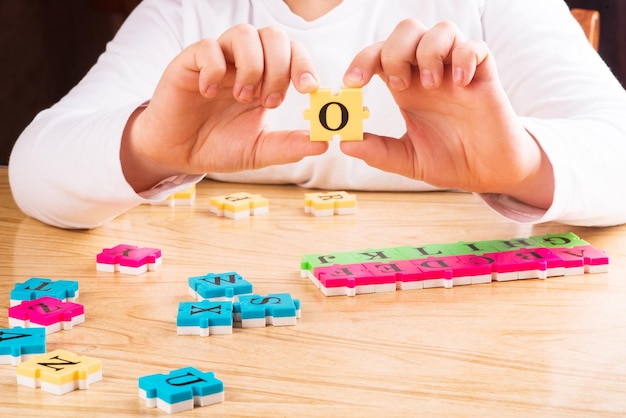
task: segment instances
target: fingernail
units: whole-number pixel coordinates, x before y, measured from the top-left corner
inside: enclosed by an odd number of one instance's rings
[[[421,82],[424,87],[429,87],[434,86],[435,83],[433,74],[430,70],[426,69],[423,69],[420,74]]]
[[[357,67],[353,67],[347,72],[345,76],[346,80],[353,84],[357,85],[361,83],[363,79],[363,73],[361,69]]]
[[[247,86],[242,87],[238,95],[239,100],[246,102],[251,100],[253,98],[254,94],[254,86],[250,85],[245,85]]]
[[[219,86],[217,85],[219,84],[212,84],[208,86],[205,91],[205,96],[210,98],[215,96],[217,94]]]
[[[309,72],[305,72],[300,75],[298,82],[300,88],[306,90],[312,89],[317,87],[317,82],[314,76],[310,73]]]
[[[269,108],[274,108],[278,107],[281,103],[283,98],[281,94],[277,93],[270,93],[266,98],[264,103],[264,107]]]
[[[401,90],[405,89],[406,86],[402,78],[398,76],[392,75],[388,77],[389,86],[390,85],[393,89],[397,90]]]
[[[453,75],[453,79],[455,83],[461,83],[464,81],[465,77],[465,72],[462,67],[456,67],[454,70]]]

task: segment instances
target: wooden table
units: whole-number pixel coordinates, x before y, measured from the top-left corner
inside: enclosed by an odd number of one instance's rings
[[[359,211],[354,215],[317,218],[303,213],[304,190],[296,187],[226,184],[204,181],[199,185],[195,207],[165,207],[141,205],[95,231],[69,231],[47,226],[20,213],[11,197],[6,168],[0,171],[0,325],[6,327],[10,293],[15,283],[34,277],[80,281],[80,303],[85,306],[86,323],[48,336],[48,351],[60,348],[102,360],[104,379],[87,389],[59,396],[16,384],[16,366],[0,365],[0,416],[44,416],[48,417],[166,415],[158,409],[148,409],[138,395],[138,377],[189,366],[212,372],[224,382],[226,402],[179,414],[203,416],[476,416],[613,416],[626,414],[626,227],[599,229],[572,227],[553,223],[536,226],[518,225],[500,218],[470,193],[358,193]],[[326,298],[308,279],[300,278],[299,263],[303,254],[471,240],[500,239],[572,231],[595,246],[606,250],[611,258],[611,273],[442,288]],[[302,317],[295,326],[248,329],[235,328],[232,335],[177,336],[175,321],[179,302],[192,300],[187,291],[187,277],[234,270],[253,283],[257,293],[289,292],[302,303]],[[95,271],[95,257],[102,249],[123,243],[162,248],[163,266],[138,277]],[[270,199],[270,214],[239,220],[222,218],[208,212],[209,197],[239,191],[258,193]]]

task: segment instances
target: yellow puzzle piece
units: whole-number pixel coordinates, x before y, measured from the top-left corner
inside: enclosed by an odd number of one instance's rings
[[[258,215],[268,213],[269,209],[269,200],[258,194],[252,194],[243,192],[226,195],[211,197],[209,205],[209,211],[218,215],[234,219],[239,219],[248,217],[251,215]]]
[[[362,89],[358,88],[342,88],[338,94],[334,94],[331,89],[318,89],[310,94],[310,109],[304,110],[304,119],[311,121],[310,136],[310,141],[331,141],[336,134],[344,141],[354,141],[363,139],[363,119],[369,118],[369,110],[363,106]]]
[[[356,196],[343,191],[333,191],[329,192],[305,193],[304,207],[305,213],[310,213],[316,216],[331,216],[335,214],[341,215],[348,214],[356,214],[357,206]]]

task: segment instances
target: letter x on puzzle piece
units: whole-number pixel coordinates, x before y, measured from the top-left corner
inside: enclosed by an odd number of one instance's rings
[[[169,375],[163,374],[154,374],[138,378],[139,396],[146,401],[146,406],[150,408],[156,407],[171,414],[188,410],[192,410],[195,406],[206,406],[224,401],[224,387],[223,382],[216,378],[212,372],[204,372],[192,367],[188,367],[171,371]]]
[[[331,141],[336,134],[344,141],[357,141],[363,139],[363,119],[369,118],[369,110],[363,106],[362,89],[358,88],[343,88],[335,95],[331,89],[318,89],[310,94],[310,108],[304,111],[304,119],[310,120],[310,141]]]

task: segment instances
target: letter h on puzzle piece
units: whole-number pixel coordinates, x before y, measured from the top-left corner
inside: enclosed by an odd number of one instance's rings
[[[156,407],[171,414],[188,410],[192,410],[195,406],[206,406],[224,401],[224,387],[223,382],[214,377],[214,372],[204,372],[192,367],[188,367],[171,371],[169,375],[159,374],[145,376],[138,378],[139,396],[146,401],[146,406],[150,408]]]
[[[344,141],[354,141],[363,139],[363,119],[369,118],[369,110],[363,106],[362,89],[358,88],[342,88],[338,94],[334,94],[331,89],[318,89],[310,94],[310,109],[304,111],[304,119],[310,120],[310,141],[331,141],[336,134]]]

